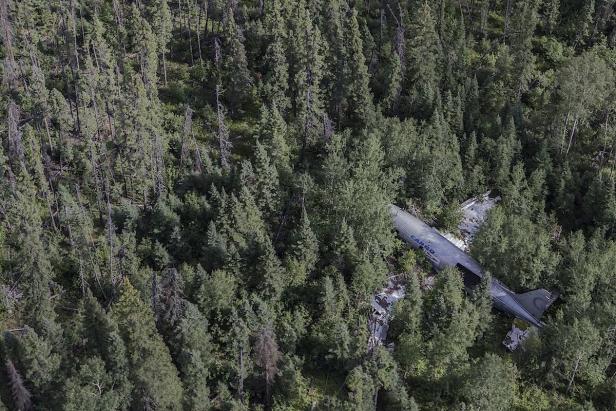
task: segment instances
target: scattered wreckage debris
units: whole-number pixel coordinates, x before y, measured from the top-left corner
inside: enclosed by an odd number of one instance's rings
[[[385,342],[394,304],[405,297],[405,289],[402,276],[394,276],[389,277],[387,287],[375,295],[371,303],[372,309],[371,315],[369,321],[370,336],[368,342],[368,352],[372,351],[376,347],[381,345]]]
[[[511,330],[507,334],[505,338],[502,343],[508,350],[512,352],[516,350],[530,335],[531,331],[530,327],[524,322],[520,320],[516,319],[513,322]]]

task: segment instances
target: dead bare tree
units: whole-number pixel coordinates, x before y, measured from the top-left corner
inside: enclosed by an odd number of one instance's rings
[[[25,162],[24,149],[22,141],[22,134],[19,127],[20,115],[20,110],[14,101],[10,100],[8,106],[7,114],[8,132],[8,150],[9,158],[18,162],[23,167],[25,167]]]
[[[182,298],[181,285],[182,280],[180,275],[176,268],[169,268],[165,274],[160,285],[160,291],[157,297],[163,310],[160,314],[163,321],[170,325],[175,325],[179,320],[184,310],[184,299]]]
[[[19,373],[11,360],[6,360],[6,366],[7,376],[9,380],[10,389],[15,408],[20,411],[27,411],[32,409],[31,394],[25,386],[23,381]]]
[[[503,40],[506,40],[508,34],[509,28],[510,19],[512,4],[511,0],[506,0],[505,10],[504,25],[503,36]]]
[[[157,200],[161,196],[165,189],[164,182],[164,164],[163,147],[161,135],[159,129],[155,133],[153,157],[155,168],[154,172],[155,192]]]
[[[16,65],[13,48],[13,32],[11,23],[9,17],[9,0],[0,0],[0,33],[4,47],[3,48],[5,56],[4,63],[3,80],[3,84],[7,85],[10,89],[16,87]]]
[[[180,164],[183,166],[188,160],[189,155],[192,151],[193,157],[193,164],[196,171],[201,173],[202,169],[202,161],[199,146],[194,135],[192,126],[193,122],[193,115],[194,111],[187,105],[185,112],[182,140],[180,159]]]
[[[223,169],[228,170],[230,166],[229,159],[232,146],[230,139],[230,134],[225,122],[225,110],[221,100],[222,90],[220,79],[220,74],[219,75],[215,91],[216,96],[217,124],[218,128],[217,132],[217,136],[219,144],[220,158],[220,162]],[[214,49],[215,53],[214,58],[216,68],[218,73],[220,73],[220,62],[221,64],[222,54],[220,40],[216,37],[214,40]]]
[[[229,159],[232,146],[229,131],[226,125],[225,120],[224,108],[220,100],[221,92],[221,88],[219,84],[216,87],[217,122],[218,124],[218,128],[217,135],[219,143],[220,158],[220,162],[223,169],[228,170],[230,167]]]
[[[255,355],[255,363],[263,370],[265,382],[266,396],[266,405],[268,409],[271,408],[271,390],[275,376],[278,372],[277,364],[281,356],[276,339],[275,335],[270,325],[267,325],[260,330],[257,336],[254,349]]]
[[[192,116],[194,112],[191,107],[187,105],[185,111],[182,139],[181,149],[180,156],[180,165],[183,166],[188,158],[189,150],[190,136],[192,132]]]

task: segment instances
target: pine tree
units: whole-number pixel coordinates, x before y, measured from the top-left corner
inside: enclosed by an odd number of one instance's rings
[[[468,139],[464,153],[464,158],[462,163],[464,167],[465,171],[464,179],[465,183],[465,191],[467,195],[478,195],[476,194],[485,192],[485,182],[486,178],[484,174],[483,165],[479,160],[479,147],[475,132],[473,131]]]
[[[426,372],[433,378],[440,378],[446,373],[458,368],[468,360],[467,348],[472,345],[476,335],[479,317],[475,307],[465,298],[461,276],[458,270],[454,268],[449,268],[440,272],[434,287],[425,301],[423,322],[422,326],[423,332],[423,337],[426,341],[426,355],[432,368]]]
[[[371,360],[365,365],[368,372],[372,375],[377,391],[377,402],[382,402],[385,407],[396,409],[410,409],[413,405],[413,401],[409,398],[399,373],[398,366],[391,353],[382,347],[377,347],[373,352]],[[377,390],[382,390],[380,394]]]
[[[388,67],[388,74],[387,76],[388,80],[386,93],[382,104],[389,114],[394,115],[398,114],[398,110],[402,91],[403,75],[403,69],[400,57],[396,52],[390,52],[390,57]]]
[[[568,154],[574,142],[576,134],[588,121],[589,116],[604,102],[609,91],[609,85],[613,83],[614,73],[607,66],[604,60],[591,50],[572,58],[562,66],[557,74],[560,86],[556,91],[559,98],[555,120],[554,135],[557,145],[561,154]]]
[[[90,396],[89,392],[82,392],[83,387],[81,383],[82,376],[96,380],[97,375],[108,381],[113,381],[108,390],[106,396],[120,404],[129,400],[131,385],[129,381],[129,368],[125,344],[122,339],[117,325],[110,315],[104,311],[94,296],[88,290],[79,304],[77,312],[66,333],[66,339],[72,352],[81,354],[75,356],[83,366],[72,376],[74,384],[72,390],[67,388],[66,395],[73,399],[68,400],[76,409],[82,400],[82,396]],[[98,364],[102,360],[103,370]]]
[[[18,190],[3,196],[0,201],[6,213],[2,223],[3,227],[8,228],[6,242],[10,257],[5,265],[11,269],[6,274],[5,281],[15,282],[15,286],[24,294],[18,305],[23,323],[27,324],[46,337],[55,338],[60,331],[55,321],[56,317],[53,308],[50,288],[53,284],[54,272],[51,258],[54,252],[53,245],[48,243],[43,227],[42,215],[43,211],[36,198],[36,189],[28,174],[21,174],[17,178]]]
[[[142,15],[136,4],[133,4],[131,11],[131,25],[134,31],[132,41],[134,50],[138,51],[139,55],[139,63],[142,80],[147,90],[152,91],[148,94],[152,95],[156,93],[158,62],[157,53],[161,46],[158,44],[162,39],[157,41],[150,24]],[[165,36],[167,34],[164,32],[157,34]],[[164,13],[164,5],[160,10]],[[158,28],[165,30],[164,26]]]
[[[413,334],[418,335],[420,331],[421,316],[422,308],[422,295],[418,278],[416,273],[410,273],[405,288],[405,298],[397,303],[393,309],[393,315],[387,335],[394,339],[402,334]]]
[[[519,375],[515,365],[506,360],[502,359],[494,354],[488,353],[470,368],[468,374],[465,378],[465,383],[461,390],[464,398],[469,406],[479,409],[488,408],[496,410],[506,410],[510,409],[514,401],[517,390],[517,381]]]
[[[171,12],[167,0],[159,0],[154,3],[151,12],[154,16],[152,25],[154,33],[157,33],[158,45],[157,49],[161,56],[164,79],[164,85],[167,86],[167,76],[166,55],[169,51],[168,45],[172,37],[173,21]]]
[[[336,273],[337,278],[333,279],[328,276],[323,278],[321,281],[319,304],[322,314],[312,334],[318,338],[319,346],[315,347],[321,356],[332,365],[340,366],[350,357],[351,351],[351,337],[350,332],[345,315],[348,304],[348,299],[346,287],[339,273]]]
[[[323,74],[324,89],[326,93],[327,110],[336,122],[341,122],[348,109],[347,92],[345,88],[348,76],[346,59],[347,53],[346,49],[348,45],[345,38],[345,31],[344,22],[347,11],[345,2],[338,0],[321,4],[321,13],[325,16],[319,27],[322,31],[323,38],[327,44],[327,48],[324,57],[324,62],[327,68]]]
[[[54,383],[60,376],[60,356],[50,341],[37,333],[32,328],[25,326],[18,336],[5,332],[4,343],[8,349],[7,358],[11,359],[16,369],[19,369],[24,384],[28,389],[31,395],[31,403],[36,404],[46,399],[51,400],[54,389]],[[16,379],[10,383],[15,386],[11,389],[18,390],[13,393],[15,402],[27,402],[25,392],[18,386],[20,382]]]
[[[580,319],[575,317],[571,320],[564,321],[561,313],[555,320],[556,324],[545,337],[546,345],[545,350],[551,352],[546,378],[551,383],[561,387],[567,393],[594,388],[605,379],[603,371],[610,360],[598,354],[601,348],[602,340],[600,333],[588,318],[584,317]]]
[[[421,367],[421,363],[425,362],[422,346],[422,330],[421,325],[423,305],[422,294],[417,276],[414,272],[410,274],[406,287],[406,294],[404,300],[398,302],[394,308],[393,316],[388,334],[393,341],[396,341],[394,355],[398,362],[404,375],[416,375]]]
[[[578,5],[578,12],[579,14],[575,21],[573,29],[575,30],[574,45],[578,46],[585,43],[591,35],[592,31],[591,26],[592,28],[594,24],[595,4],[595,0],[589,0],[591,1],[584,2],[580,5]]]
[[[224,171],[230,169],[230,152],[232,145],[230,138],[229,130],[226,124],[225,117],[225,110],[221,100],[221,92],[220,85],[216,84],[216,101],[217,123],[217,136],[220,160],[220,164]]]
[[[113,376],[105,370],[105,364],[99,357],[93,357],[81,365],[76,375],[66,381],[65,386],[65,400],[63,409],[67,411],[75,411],[82,410],[86,411],[105,410],[118,410],[123,409],[126,405],[121,397],[115,389],[115,382]]]
[[[513,67],[511,90],[513,99],[519,100],[522,94],[528,91],[529,86],[534,70],[534,55],[532,52],[532,44],[533,36],[538,20],[538,8],[541,1],[535,0],[528,0],[526,1],[516,2],[512,15],[512,27],[510,39],[511,46],[510,47],[514,66]]]
[[[216,270],[209,274],[201,273],[202,277],[200,286],[196,293],[196,301],[201,312],[207,315],[213,312],[220,316],[225,315],[233,306],[232,301],[234,300],[238,286],[236,277],[226,271],[220,270]]]
[[[249,343],[250,331],[244,319],[238,314],[237,310],[233,310],[231,317],[231,327],[230,332],[225,335],[225,351],[228,362],[229,374],[228,383],[235,389],[235,398],[242,404],[244,401],[244,382],[252,365],[250,359],[250,347]]]
[[[557,26],[560,18],[560,12],[561,0],[547,0],[543,2],[543,12],[541,13],[544,17],[545,22],[544,23],[545,28],[548,33],[551,34]]]
[[[387,255],[393,246],[393,239],[389,217],[386,205],[390,202],[393,187],[392,175],[383,170],[384,154],[377,134],[371,134],[349,154],[349,162],[342,157],[340,141],[332,141],[329,146],[330,151],[323,164],[322,176],[323,180],[322,205],[328,212],[330,230],[336,231],[343,218],[353,229],[359,250],[367,250],[374,255]]]
[[[264,299],[276,301],[280,298],[285,288],[289,285],[286,280],[286,274],[270,240],[267,238],[260,241],[257,246],[258,256],[255,271],[255,278],[258,282],[257,287]]]
[[[345,385],[347,389],[348,397],[348,401],[345,408],[366,411],[373,409],[376,405],[374,402],[377,389],[374,384],[370,375],[364,370],[362,366],[357,366],[349,373],[345,381]]]
[[[495,171],[494,169],[495,182],[500,187],[504,187],[508,183],[510,173],[516,157],[520,149],[520,143],[517,137],[515,125],[512,118],[510,118],[502,133],[496,141],[496,151],[494,155]]]
[[[169,338],[176,327],[177,323],[180,319],[184,308],[185,301],[183,297],[183,281],[178,271],[174,268],[169,268],[166,272],[161,281],[158,299],[160,312],[159,321],[159,328],[163,334]]]
[[[184,397],[183,404],[186,409],[197,410],[206,410],[210,408],[208,381],[212,364],[212,354],[211,338],[207,328],[207,322],[195,305],[187,303],[177,327],[178,353],[175,357],[177,361],[181,379],[184,384]]]
[[[160,335],[157,333],[152,312],[141,300],[136,290],[126,278],[122,285],[120,297],[111,309],[112,316],[119,326],[120,333],[126,345],[130,369],[130,379],[133,385],[132,401],[131,406],[140,408],[149,407],[161,407],[175,409],[180,409],[182,400],[182,387],[177,370],[171,360],[169,352]]]
[[[446,198],[457,198],[464,185],[464,178],[460,156],[460,151],[458,139],[451,131],[438,108],[434,112],[430,121],[425,127],[424,132],[420,134],[422,138],[415,150],[414,159],[408,166],[408,178],[411,185],[411,192],[420,198],[425,206],[426,215],[435,215],[442,205]]]
[[[552,251],[551,238],[548,228],[543,225],[535,223],[527,216],[523,215],[518,211],[504,211],[496,208],[489,216],[484,229],[476,237],[473,242],[473,254],[494,277],[506,279],[509,285],[514,289],[525,288],[530,289],[538,287],[542,279],[549,276],[559,262],[560,256]]]

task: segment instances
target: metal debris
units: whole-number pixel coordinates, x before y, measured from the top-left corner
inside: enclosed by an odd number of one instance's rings
[[[505,338],[502,343],[509,351],[513,352],[529,337],[530,333],[530,329],[527,324],[520,320],[514,320],[511,330],[507,334]]]
[[[500,201],[501,197],[490,197],[490,191],[481,195],[470,199],[461,204],[460,208],[462,212],[463,216],[462,220],[458,226],[461,238],[457,238],[455,242],[450,237],[456,238],[454,235],[447,233],[446,237],[464,251],[468,251],[473,240],[476,234],[487,218],[488,212]]]
[[[387,287],[373,297],[372,304],[372,310],[369,322],[370,337],[368,343],[368,351],[372,351],[377,346],[383,344],[386,338],[388,329],[389,322],[393,308],[394,303],[405,297],[405,289],[402,278],[398,276],[391,276],[388,281]]]

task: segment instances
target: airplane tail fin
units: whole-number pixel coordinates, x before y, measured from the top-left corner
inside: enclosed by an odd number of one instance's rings
[[[529,312],[538,320],[540,319],[544,312],[558,297],[558,293],[549,291],[544,289],[537,289],[535,290],[520,294],[516,294],[517,299],[528,312]]]

